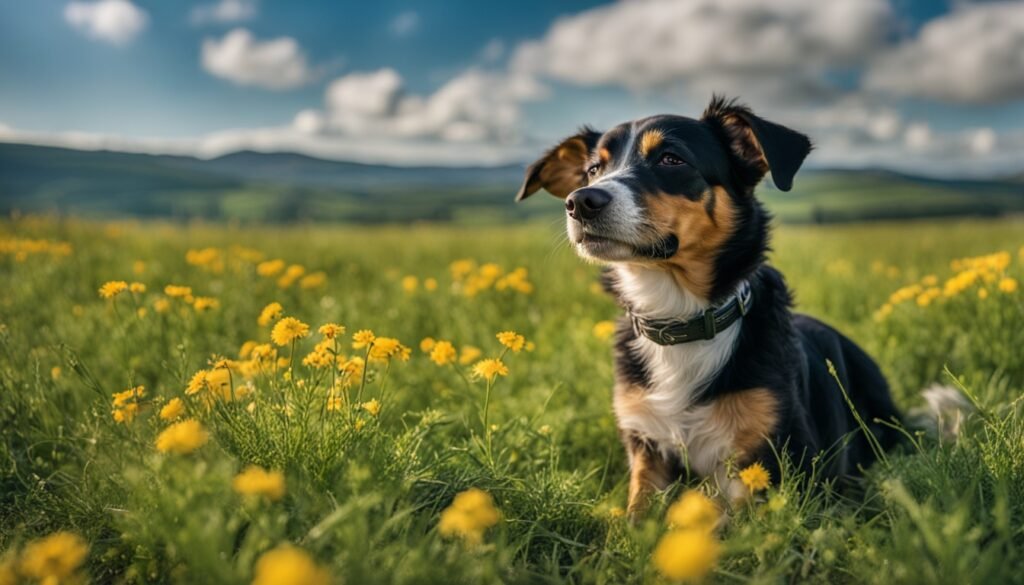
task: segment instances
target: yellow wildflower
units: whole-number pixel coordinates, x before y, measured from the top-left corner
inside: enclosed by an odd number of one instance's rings
[[[252,585],[328,585],[332,582],[330,573],[317,565],[313,559],[301,549],[285,544],[262,554],[256,563]]]
[[[326,283],[326,274],[321,271],[316,271],[318,272],[311,273],[301,278],[299,282],[300,287],[306,290],[318,288],[324,286]]]
[[[933,287],[927,289],[916,298],[916,302],[919,306],[924,307],[930,305],[932,301],[938,298],[943,293],[940,289]]]
[[[112,395],[113,397],[113,407],[123,406],[131,401],[136,401],[140,398],[145,395],[145,387],[140,385]]]
[[[482,354],[482,352],[478,347],[467,345],[462,347],[459,358],[459,363],[462,365],[467,365],[477,360]]]
[[[362,404],[361,408],[367,412],[372,416],[376,417],[379,413],[381,408],[380,402],[376,399],[373,399],[369,401]]]
[[[329,323],[321,326],[317,331],[326,339],[330,339],[332,340],[345,334],[345,327],[341,325],[333,323]]]
[[[99,295],[105,299],[110,299],[128,290],[128,283],[124,281],[109,281],[102,285],[99,290]]]
[[[146,291],[146,285],[142,283],[138,282],[132,282],[129,286],[130,292],[138,294],[145,293]]]
[[[770,484],[770,474],[761,463],[757,462],[740,471],[739,477],[743,484],[752,492],[760,491],[766,489]]]
[[[436,290],[438,286],[438,281],[434,278],[426,278],[423,283],[424,289],[431,292]]]
[[[57,366],[53,366],[50,371],[51,375],[51,379],[55,381],[60,379],[62,375],[62,371],[61,367]]]
[[[112,415],[116,422],[127,424],[133,420],[139,409],[139,405],[136,403],[130,403],[113,410]]]
[[[989,295],[989,291],[985,288],[979,288],[977,294],[979,299],[983,300],[987,299]]]
[[[273,342],[279,346],[284,346],[297,340],[306,337],[309,333],[309,326],[306,324],[292,317],[285,317],[276,323],[271,333],[271,338]]]
[[[446,365],[455,361],[457,354],[455,349],[452,343],[448,341],[438,341],[433,347],[430,353],[430,359],[436,364],[440,366]]]
[[[450,270],[453,280],[460,281],[475,269],[475,261],[468,259],[463,259],[461,260],[456,260],[450,264]]]
[[[689,490],[670,506],[666,515],[666,520],[670,527],[676,529],[698,529],[712,531],[720,519],[720,512],[716,504],[709,498],[697,490]]]
[[[482,360],[476,363],[473,367],[473,374],[479,378],[485,378],[488,382],[492,382],[496,376],[507,376],[509,372],[504,363],[500,360],[491,358]]]
[[[196,419],[188,419],[183,421],[173,424],[160,433],[155,442],[157,450],[164,453],[185,454],[191,453],[205,444],[209,438],[209,434]]]
[[[252,348],[250,355],[252,360],[253,360],[260,364],[273,363],[277,357],[277,350],[272,345],[264,343],[256,345]]]
[[[166,295],[173,298],[182,298],[192,296],[192,287],[175,285],[167,285],[164,290]]]
[[[594,336],[601,340],[607,340],[615,333],[616,325],[614,321],[604,320],[606,321],[601,321],[595,324],[592,331]]]
[[[249,466],[234,478],[232,484],[234,491],[245,496],[262,496],[272,501],[280,500],[285,495],[285,476],[279,471],[269,471],[257,466]]]
[[[202,267],[206,270],[217,273],[222,272],[224,268],[224,264],[221,250],[217,248],[209,247],[202,249],[191,249],[186,252],[186,262],[191,265]]]
[[[305,269],[303,266],[296,264],[288,266],[283,275],[278,279],[277,283],[280,288],[289,288],[297,280],[305,274]]]
[[[284,269],[285,265],[285,261],[279,259],[260,262],[257,266],[257,274],[264,277],[273,277]]]
[[[40,583],[53,584],[75,581],[76,574],[88,554],[89,546],[80,536],[69,532],[61,531],[32,542],[25,547],[19,568],[22,575]]]
[[[365,360],[361,357],[357,356],[347,360],[340,364],[338,369],[346,375],[346,380],[351,382],[362,377],[365,366]]]
[[[188,395],[194,395],[206,389],[206,380],[209,370],[198,370],[193,376],[187,386],[185,392]]]
[[[316,368],[325,368],[335,363],[334,357],[330,350],[329,346],[333,341],[326,339],[316,344],[314,350],[305,357],[302,362],[304,365]]]
[[[404,277],[401,282],[403,290],[407,293],[412,293],[416,291],[418,287],[419,282],[416,276],[409,275]]]
[[[499,522],[502,515],[495,506],[492,497],[486,492],[477,488],[472,488],[456,495],[451,505],[442,512],[438,526],[439,532],[444,536],[457,536],[469,543],[475,545],[480,543],[485,531]]]
[[[165,298],[160,298],[155,300],[153,304],[154,309],[159,313],[163,313],[167,312],[170,308],[170,301]]]
[[[706,530],[694,529],[670,531],[661,538],[653,554],[653,562],[660,573],[669,579],[679,581],[699,581],[713,568],[717,561],[720,551],[720,543]]]
[[[396,338],[382,337],[377,337],[374,341],[369,354],[371,360],[384,361],[392,357],[398,357],[407,361],[410,349],[403,345]]]
[[[999,282],[998,287],[1001,292],[1009,294],[1018,291],[1018,283],[1015,279],[1008,277],[1003,277]]]
[[[220,304],[219,300],[211,297],[196,297],[193,302],[194,309],[198,312],[203,312],[207,310],[219,308]]]
[[[281,304],[277,302],[271,302],[263,308],[257,320],[258,326],[267,326],[272,322],[280,318],[283,313],[283,308]]]
[[[247,340],[243,344],[239,350],[238,354],[239,358],[244,359],[248,359],[252,352],[252,350],[259,344],[255,341],[251,340]]]
[[[204,379],[205,387],[208,392],[206,399],[219,398],[229,402],[232,398],[232,378],[229,368],[221,366],[222,367],[216,367],[212,370],[207,372]],[[246,393],[240,388],[235,390],[239,397]]]
[[[513,331],[506,331],[495,334],[500,343],[514,352],[517,353],[522,350],[525,344],[525,337]]]
[[[372,330],[360,330],[353,335],[353,343],[352,345],[353,349],[361,349],[373,343],[376,338]]]
[[[145,386],[138,386],[124,391],[113,394],[113,410],[112,415],[115,421],[125,423],[131,422],[137,413],[139,408],[138,400],[145,395]]]
[[[500,266],[494,263],[486,263],[480,267],[479,272],[481,276],[489,281],[492,281],[498,278],[502,274],[502,270]]]
[[[428,353],[431,352],[436,343],[435,339],[431,337],[427,337],[420,341],[419,346],[422,352]]]
[[[159,415],[161,420],[171,421],[180,417],[185,412],[185,406],[183,401],[179,398],[175,397],[162,407]]]

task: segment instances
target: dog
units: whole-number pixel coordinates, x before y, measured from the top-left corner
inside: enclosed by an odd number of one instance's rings
[[[715,95],[700,119],[664,114],[624,123],[602,133],[587,127],[555,146],[529,167],[516,199],[520,202],[541,189],[565,200],[567,234],[579,257],[605,265],[602,282],[626,312],[616,326],[613,406],[630,469],[627,513],[635,519],[647,509],[651,495],[688,473],[713,480],[728,503],[743,501],[751,495],[735,471],[759,462],[777,482],[782,452],[800,468],[823,479],[852,477],[901,440],[902,419],[880,369],[858,345],[821,321],[793,312],[793,297],[779,271],[766,263],[771,217],[755,195],[755,188],[770,171],[775,187],[786,192],[813,145],[806,135],[758,117],[747,106]]]

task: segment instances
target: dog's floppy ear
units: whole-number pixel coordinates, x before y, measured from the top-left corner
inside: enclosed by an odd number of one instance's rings
[[[731,151],[743,163],[738,172],[746,187],[753,188],[770,170],[775,187],[788,192],[792,187],[793,178],[812,148],[809,138],[798,132],[758,117],[747,107],[720,96],[714,96],[703,114],[702,120],[719,128]]]
[[[558,198],[566,198],[571,192],[585,185],[585,165],[591,151],[602,134],[588,127],[583,127],[579,133],[566,139],[550,150],[527,168],[525,179],[516,196],[517,202],[530,196],[542,188]]]

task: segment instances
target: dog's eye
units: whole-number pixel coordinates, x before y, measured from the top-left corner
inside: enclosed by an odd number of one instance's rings
[[[686,164],[686,162],[676,155],[669,153],[664,153],[659,161],[659,165],[670,166],[678,166]]]
[[[600,169],[600,164],[594,164],[587,168],[586,173],[588,177],[592,178],[596,177]]]

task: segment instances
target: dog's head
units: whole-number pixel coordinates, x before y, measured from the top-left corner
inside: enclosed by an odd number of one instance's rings
[[[795,174],[812,147],[807,136],[757,117],[746,107],[716,96],[699,120],[674,115],[661,115],[624,123],[603,134],[588,128],[560,143],[528,168],[516,201],[524,199],[542,188],[565,201],[568,236],[581,257],[605,263],[658,264],[672,270],[683,285],[696,294],[711,301],[726,293],[761,262],[767,247],[768,215],[754,197],[754,189],[769,170],[778,189],[789,191]]]

